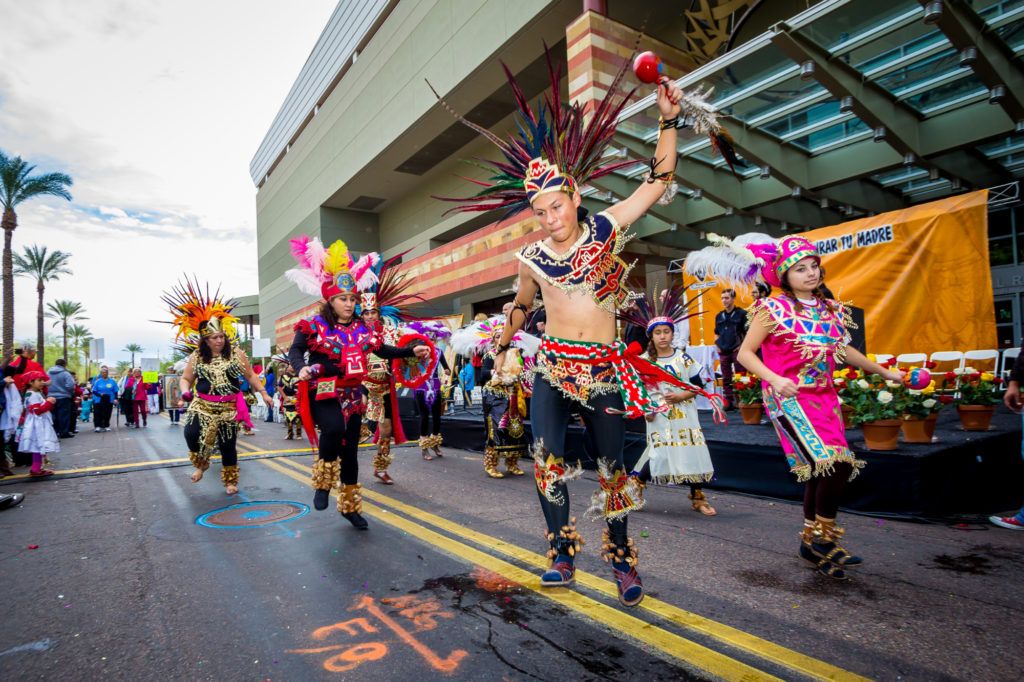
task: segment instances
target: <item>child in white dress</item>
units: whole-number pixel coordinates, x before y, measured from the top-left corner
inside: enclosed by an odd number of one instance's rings
[[[53,475],[53,471],[42,467],[47,454],[59,451],[59,441],[53,426],[52,409],[56,401],[53,397],[44,397],[42,391],[48,377],[42,372],[32,371],[25,374],[26,391],[23,410],[16,438],[22,452],[32,453],[32,463],[29,475],[38,477]]]

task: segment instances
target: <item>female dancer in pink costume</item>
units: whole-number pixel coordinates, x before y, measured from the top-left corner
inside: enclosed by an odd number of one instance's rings
[[[740,285],[751,285],[758,278],[782,291],[779,295],[756,300],[749,313],[750,327],[739,353],[739,362],[763,380],[764,405],[774,424],[792,472],[805,483],[804,518],[799,555],[827,576],[841,580],[847,577],[844,567],[862,563],[862,558],[849,554],[839,543],[843,530],[834,523],[845,484],[856,475],[865,462],[857,460],[847,444],[840,406],[832,378],[837,365],[844,363],[901,383],[902,372],[886,370],[849,345],[852,320],[845,304],[824,297],[819,288],[823,278],[819,255],[812,242],[797,236],[776,240],[761,233],[741,236],[734,243],[714,235],[712,242],[719,244],[691,254],[686,260],[686,271],[698,276],[710,276]],[[760,348],[763,361],[756,354]]]

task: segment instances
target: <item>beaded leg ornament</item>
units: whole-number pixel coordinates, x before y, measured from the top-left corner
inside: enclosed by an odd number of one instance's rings
[[[189,457],[192,464],[196,469],[204,472],[210,467],[209,459],[201,454],[200,452],[190,452]]]
[[[583,540],[577,531],[576,522],[576,517],[572,517],[568,524],[562,526],[557,534],[549,532],[545,535],[551,547],[547,553],[547,558],[550,566],[559,554],[565,555],[574,558],[583,544],[585,544]]]
[[[499,459],[496,449],[492,446],[486,446],[484,454],[484,465],[486,473],[493,478],[503,478],[504,476],[501,472],[497,470]]]
[[[566,465],[563,458],[555,456],[545,449],[542,441],[538,441],[533,451],[535,480],[539,490],[549,502],[561,506],[567,502],[561,485],[578,478],[582,475],[582,468],[578,466]]]
[[[233,486],[237,487],[239,480],[239,467],[236,465],[222,466],[221,476],[222,482],[225,487]]]
[[[342,494],[338,498],[337,507],[339,512],[343,514],[352,513],[361,514],[361,503],[362,499],[361,492],[361,484],[358,483],[354,484],[344,484]]]
[[[329,491],[336,483],[340,475],[340,461],[336,460],[331,462],[327,462],[318,458],[314,463],[312,469],[312,485],[314,489]]]
[[[386,470],[392,462],[393,459],[390,452],[390,443],[381,441],[377,444],[377,452],[374,457],[373,464],[375,470]]]
[[[640,487],[636,478],[628,475],[624,469],[613,470],[608,461],[603,459],[598,461],[599,481],[600,487],[592,496],[591,503],[586,512],[589,517],[610,520],[622,517],[634,510],[642,508],[644,504]]]

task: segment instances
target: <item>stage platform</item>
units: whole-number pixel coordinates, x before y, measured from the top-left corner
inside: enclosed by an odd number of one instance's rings
[[[867,450],[859,428],[848,431],[850,446],[866,464],[858,477],[848,486],[842,507],[848,510],[872,514],[930,518],[945,518],[963,515],[983,515],[1019,508],[1024,500],[1024,462],[1021,455],[1022,417],[999,405],[989,432],[963,432],[954,409],[940,412],[933,444],[900,443],[897,450],[885,452]],[[715,477],[708,487],[788,500],[801,500],[803,487],[790,473],[772,425],[744,425],[738,412],[728,413],[729,424],[713,424],[709,412],[701,412],[701,421],[715,468]],[[447,445],[482,452],[484,444],[484,423],[479,407],[457,408],[454,415],[442,417],[442,433]],[[626,464],[635,463],[646,449],[644,421],[631,419],[627,424]],[[589,469],[595,466],[581,426],[571,426],[567,435],[567,459],[580,459]],[[414,407],[408,402],[401,407],[407,438],[418,437],[419,429]]]

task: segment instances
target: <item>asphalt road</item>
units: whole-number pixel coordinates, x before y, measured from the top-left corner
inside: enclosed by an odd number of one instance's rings
[[[685,488],[649,488],[647,509],[630,517],[648,596],[639,608],[625,609],[616,602],[610,570],[598,557],[600,523],[580,519],[585,540],[575,589],[540,590],[538,577],[545,547],[532,476],[490,480],[477,453],[450,450],[445,458],[425,463],[415,448],[395,448],[394,487],[369,482],[371,451],[361,451],[368,532],[357,532],[333,510],[314,512],[308,473],[311,458],[302,443],[284,442],[282,425],[259,424],[256,436],[240,438],[244,453],[240,495],[224,495],[216,461],[203,481],[193,485],[180,428],[157,416],[145,430],[84,431],[51,459],[61,475],[41,481],[18,478],[0,480],[0,492],[25,491],[24,503],[0,512],[0,546],[6,609],[0,623],[0,679],[408,680],[425,679],[501,680],[750,679],[1018,680],[1024,678],[1024,662],[1011,639],[1024,605],[1024,534],[973,524],[954,526],[846,516],[847,546],[867,559],[846,584],[822,578],[795,557],[800,510],[792,504],[708,491],[720,515],[708,518],[690,511]],[[575,508],[581,512],[597,482],[591,473],[571,486]]]

